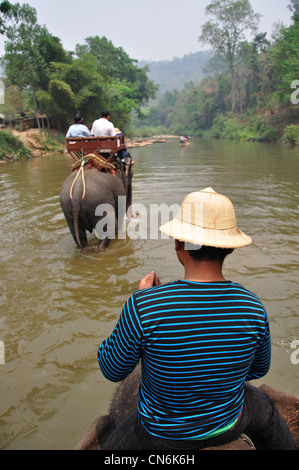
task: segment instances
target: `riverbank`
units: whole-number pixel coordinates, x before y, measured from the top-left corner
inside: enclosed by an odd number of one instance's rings
[[[40,129],[28,129],[27,131],[21,132],[14,130],[11,131],[13,135],[20,139],[23,144],[30,152],[32,157],[39,156],[45,156],[48,154],[55,152],[63,152],[65,147],[65,141],[64,137],[60,132],[56,130]]]
[[[65,140],[65,136],[57,130],[39,129],[29,129],[26,131],[21,132],[13,129],[2,129],[0,132],[0,162],[16,161],[22,159],[26,159],[33,158],[37,156],[45,156],[52,153],[66,153]],[[133,148],[143,147],[148,145],[152,145],[156,143],[167,143],[172,138],[177,138],[177,136],[163,136],[148,138],[125,139],[128,149]]]
[[[237,141],[270,142],[283,142],[289,144],[299,145],[299,108],[286,106],[275,109],[268,110],[258,113],[249,113],[242,115],[230,112],[220,114],[214,119],[212,127],[206,133],[207,136],[214,139],[225,139]]]
[[[159,143],[168,143],[170,139],[176,138],[180,138],[178,136],[172,135],[161,135],[160,137],[144,138],[126,139],[126,144],[128,148],[128,149],[133,148],[143,147],[154,144]]]
[[[57,131],[53,130],[39,129],[28,129],[27,131],[21,132],[11,129],[0,129],[0,162],[2,163],[24,159],[29,159],[38,156],[45,156],[54,152],[63,152],[65,148],[65,140],[63,135]]]

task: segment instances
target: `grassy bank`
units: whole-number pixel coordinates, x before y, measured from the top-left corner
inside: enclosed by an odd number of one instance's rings
[[[214,119],[212,128],[208,132],[209,137],[220,139],[226,139],[242,141],[272,142],[281,141],[299,146],[299,110],[294,108],[292,110],[288,109],[281,109],[275,112],[269,110],[259,114],[253,113],[248,113],[242,116],[234,114],[230,112],[224,114],[220,114]]]
[[[13,135],[13,133],[9,131],[1,130],[0,133],[0,161],[12,161],[16,160],[32,158],[32,155],[30,151],[17,136]]]
[[[0,161],[16,161],[22,159],[27,159],[55,152],[63,152],[65,147],[65,137],[57,131],[50,130],[29,129],[28,131],[20,132],[13,130],[0,130]]]

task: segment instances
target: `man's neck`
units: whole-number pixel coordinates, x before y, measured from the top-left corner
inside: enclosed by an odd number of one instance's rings
[[[207,261],[203,261],[199,262],[192,262],[185,266],[185,280],[188,280],[198,282],[213,282],[226,281],[222,273],[222,266],[219,262]]]

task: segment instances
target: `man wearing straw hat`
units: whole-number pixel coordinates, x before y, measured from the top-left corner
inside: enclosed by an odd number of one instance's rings
[[[223,276],[222,268],[225,257],[235,249],[251,244],[252,239],[237,227],[234,206],[227,197],[217,193],[211,188],[189,194],[185,198],[175,219],[160,227],[162,233],[175,239],[176,254],[185,271],[184,279],[162,285],[154,271],[140,281],[139,290],[128,299],[112,335],[99,346],[98,361],[104,376],[113,381],[119,381],[128,376],[141,359],[142,374],[137,411],[124,421],[107,440],[103,448],[109,450],[195,450],[225,444],[245,433],[252,439],[257,449],[295,449],[290,432],[268,395],[247,382],[264,376],[269,371],[271,352],[270,330],[266,311],[258,297],[241,285],[227,280]]]

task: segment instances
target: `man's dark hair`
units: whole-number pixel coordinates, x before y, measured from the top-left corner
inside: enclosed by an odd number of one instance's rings
[[[82,119],[81,115],[77,114],[74,116],[74,122],[80,122]]]
[[[223,262],[226,256],[232,253],[233,249],[221,248],[212,247],[208,246],[198,246],[194,245],[186,244],[186,248],[191,257],[195,260],[200,261],[213,261],[217,260],[221,262]],[[192,249],[190,248],[192,245]]]
[[[108,117],[110,114],[110,112],[108,111],[103,111],[101,114],[102,117]]]

